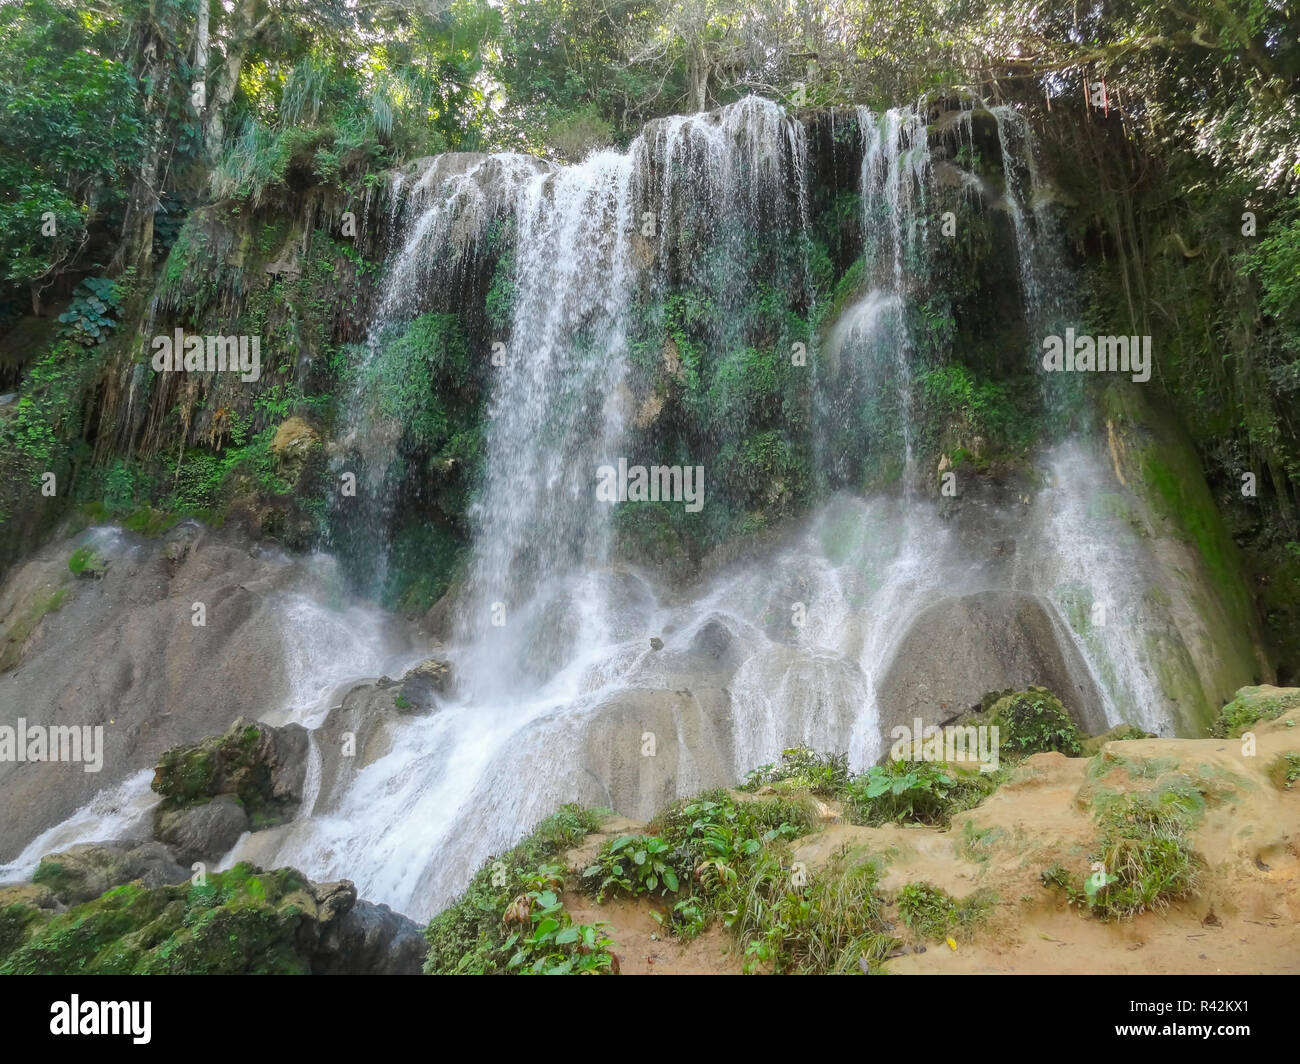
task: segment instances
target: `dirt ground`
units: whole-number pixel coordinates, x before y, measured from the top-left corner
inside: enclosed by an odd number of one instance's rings
[[[793,858],[817,870],[837,855],[884,860],[881,892],[887,894],[910,882],[927,882],[960,899],[982,889],[997,898],[987,916],[953,943],[919,941],[895,920],[903,951],[885,963],[890,973],[1135,973],[1300,973],[1300,783],[1285,791],[1268,778],[1267,768],[1283,751],[1300,750],[1300,708],[1256,726],[1256,755],[1244,757],[1241,739],[1143,740],[1108,743],[1098,760],[1043,753],[1027,759],[1012,778],[978,808],[956,816],[947,830],[922,826],[859,827],[843,822],[835,802],[822,802],[822,827],[793,843]],[[1069,905],[1059,890],[1044,888],[1039,874],[1057,861],[1082,876],[1096,832],[1092,803],[1098,791],[1149,790],[1174,773],[1186,775],[1212,794],[1190,843],[1204,863],[1196,893],[1161,913],[1145,912],[1130,920],[1105,921]],[[694,941],[682,942],[667,935],[665,906],[645,899],[610,899],[603,905],[573,892],[564,899],[576,923],[606,922],[624,974],[735,974],[743,961],[729,933],[716,926]],[[645,826],[618,818],[568,855],[571,868],[585,867],[605,840]]]

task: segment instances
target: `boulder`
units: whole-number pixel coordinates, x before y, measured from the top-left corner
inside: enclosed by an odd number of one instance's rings
[[[162,829],[162,814],[221,796],[237,797],[254,829],[290,820],[301,801],[309,739],[306,729],[296,723],[277,728],[240,717],[222,735],[165,751],[156,768],[152,788],[164,798],[156,827]],[[224,809],[192,823],[194,829],[228,832],[234,825],[234,815]]]
[[[242,834],[251,828],[249,817],[240,801],[234,795],[222,794],[210,800],[175,808],[161,808],[155,818],[155,834],[158,840],[172,848],[181,862],[187,865],[200,861],[215,863],[234,846]]]
[[[1044,687],[1056,693],[1084,732],[1094,733],[1106,730],[1103,703],[1085,664],[1050,603],[1031,593],[1005,590],[991,590],[941,599],[915,616],[897,646],[877,688],[882,734],[920,718],[925,725],[940,723],[979,703],[985,692]]]
[[[40,905],[41,897],[7,894],[10,904],[0,934],[0,974],[419,974],[427,947],[417,924],[385,907],[358,900],[355,886],[348,881],[315,884],[290,867],[266,871],[245,862],[226,871],[211,873],[204,882],[150,885],[142,881],[83,902],[60,914]]]
[[[63,905],[73,905],[90,900],[121,884],[139,880],[146,888],[182,882],[189,878],[190,871],[179,864],[165,845],[154,841],[108,841],[77,844],[66,850],[44,856],[32,877],[34,883],[48,888],[56,901]]]
[[[449,694],[452,684],[451,664],[443,658],[431,657],[408,670],[401,678],[401,697],[412,707],[422,709],[430,709],[436,704],[437,696]],[[404,708],[399,704],[398,709]]]

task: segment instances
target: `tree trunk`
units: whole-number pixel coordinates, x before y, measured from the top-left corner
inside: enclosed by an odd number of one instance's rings
[[[255,21],[259,0],[240,0],[231,22],[231,31],[225,49],[225,59],[219,74],[216,88],[210,103],[205,141],[205,152],[210,163],[216,163],[224,143],[226,113],[235,95],[243,62],[255,40],[271,21],[271,13]]]

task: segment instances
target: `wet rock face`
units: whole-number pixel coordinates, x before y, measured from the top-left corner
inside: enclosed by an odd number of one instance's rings
[[[0,789],[5,795],[6,816],[0,818],[0,862],[13,858],[34,836],[65,819],[98,792],[155,763],[164,749],[221,731],[242,712],[259,718],[280,709],[289,690],[276,593],[309,581],[303,569],[275,552],[251,549],[187,521],[152,541],[116,529],[98,529],[48,545],[11,573],[0,587],[0,627],[22,612],[22,604],[68,578],[68,557],[81,545],[90,545],[108,564],[102,579],[77,581],[58,610],[49,612],[25,641],[19,663],[0,675],[0,701],[8,724],[21,715],[30,726],[74,725],[104,729],[102,770],[88,773],[79,763],[0,761]],[[192,624],[195,602],[205,605],[205,626]]]
[[[67,819],[99,793],[156,764],[164,751],[223,733],[237,717],[276,721],[293,691],[292,676],[303,664],[288,643],[291,625],[315,623],[296,619],[285,605],[300,597],[329,602],[335,586],[329,565],[288,556],[185,520],[154,540],[113,528],[98,528],[48,544],[0,581],[0,646],[17,620],[31,617],[30,604],[64,591],[57,609],[49,609],[23,637],[15,666],[0,673],[0,723],[12,726],[20,716],[28,725],[102,728],[102,764],[96,772],[74,762],[0,760],[0,793],[5,794],[5,815],[0,818],[0,864],[12,860],[40,833]],[[68,569],[70,555],[87,546],[108,563],[101,580],[78,579]],[[396,647],[408,636],[400,621],[390,629]],[[195,602],[205,605],[204,625],[193,624]]]
[[[1095,734],[1107,729],[1101,699],[1083,661],[1050,607],[1035,595],[1011,591],[987,591],[940,600],[917,615],[897,649],[878,689],[882,734],[899,725],[911,726],[917,716],[927,725],[938,724],[978,704],[985,692],[1041,686],[1057,693],[1083,730]]]

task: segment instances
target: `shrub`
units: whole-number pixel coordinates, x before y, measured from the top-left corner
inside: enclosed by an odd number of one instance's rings
[[[1051,692],[1039,687],[1031,687],[1024,691],[1007,695],[994,704],[989,715],[990,724],[1000,728],[999,739],[1002,747],[1014,753],[1025,755],[1046,751],[1057,751],[1070,756],[1080,756],[1081,748],[1078,729],[1066,708]]]
[[[991,793],[1006,776],[1005,772],[982,773],[957,767],[926,762],[890,761],[874,766],[849,784],[845,792],[847,810],[853,823],[876,826],[888,822],[913,822],[929,824],[947,824],[953,814],[975,806]]]

